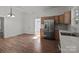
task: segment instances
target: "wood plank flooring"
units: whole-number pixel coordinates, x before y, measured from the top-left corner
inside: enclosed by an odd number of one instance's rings
[[[0,52],[3,53],[58,53],[59,51],[58,47],[57,46],[57,41],[53,40],[40,39],[40,38],[33,39],[34,35],[24,34],[21,35],[9,38],[4,39],[0,39]]]

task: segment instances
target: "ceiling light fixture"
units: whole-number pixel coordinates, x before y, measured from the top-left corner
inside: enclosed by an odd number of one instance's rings
[[[15,16],[12,11],[12,8],[10,8],[10,13],[9,11],[8,17],[15,17]]]

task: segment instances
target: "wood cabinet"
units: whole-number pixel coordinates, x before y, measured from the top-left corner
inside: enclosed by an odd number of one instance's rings
[[[60,24],[64,24],[64,15],[60,15],[59,18],[59,22]]]
[[[48,20],[49,19],[54,20],[54,16],[43,16],[45,17],[41,17],[41,24],[44,24],[44,20]]]
[[[55,30],[55,40],[58,40],[59,42],[59,30]]]
[[[59,16],[54,16],[55,23],[58,24],[59,22]]]
[[[56,16],[54,16],[55,23],[58,24],[71,24],[71,12],[69,11],[65,12],[64,13],[64,14]]]
[[[64,13],[64,23],[67,24],[71,24],[71,12],[69,11],[65,12]]]
[[[43,39],[44,35],[44,29],[40,29],[40,38]]]

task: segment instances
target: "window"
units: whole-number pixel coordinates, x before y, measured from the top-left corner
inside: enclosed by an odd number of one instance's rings
[[[77,25],[79,22],[79,9],[76,9],[75,12],[75,21]]]

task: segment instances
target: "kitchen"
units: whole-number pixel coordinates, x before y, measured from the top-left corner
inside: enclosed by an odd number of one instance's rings
[[[43,28],[44,20],[49,20],[47,19],[54,20],[54,33],[53,31],[54,35],[52,34],[51,34],[53,38],[51,39],[53,40],[57,40],[58,42],[58,47],[62,54],[63,53],[78,53],[79,52],[79,48],[78,43],[79,45],[78,40],[79,42],[78,38],[79,40],[79,32],[78,28],[79,30],[78,25],[79,25],[78,21],[79,11],[78,7],[72,7],[69,11],[65,11],[63,14],[54,16],[45,16],[41,18],[42,20],[41,19],[42,26]],[[45,36],[44,29],[41,29],[41,38],[45,38],[43,37]]]

